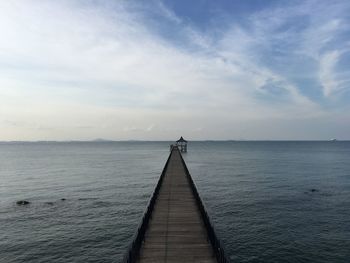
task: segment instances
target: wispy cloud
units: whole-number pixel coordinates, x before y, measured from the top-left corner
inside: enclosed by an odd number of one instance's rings
[[[10,120],[18,124],[30,119],[40,127],[47,127],[51,129],[37,133],[27,127],[21,130],[7,122],[2,122],[2,139],[14,138],[31,139],[36,137],[71,139],[103,137],[119,139],[129,139],[131,131],[139,139],[151,139],[176,137],[180,127],[188,131],[188,135],[197,138],[229,138],[242,137],[247,128],[236,126],[257,127],[266,122],[280,127],[281,133],[269,128],[271,137],[292,137],[295,130],[283,128],[286,120],[303,123],[307,120],[318,120],[325,123],[334,112],[339,112],[338,105],[343,98],[326,103],[325,99],[349,90],[347,72],[339,65],[347,55],[349,39],[347,12],[349,6],[344,0],[329,4],[307,1],[281,7],[275,6],[250,14],[245,20],[231,21],[228,15],[220,19],[222,27],[200,29],[159,1],[153,1],[149,4],[133,1],[99,1],[95,2],[77,1],[4,1],[0,3],[0,120]],[[252,132],[250,138],[259,138],[259,132]],[[327,10],[332,10],[332,15],[328,16]],[[85,132],[80,127],[89,127]]]
[[[335,67],[337,64],[340,56],[340,52],[338,50],[334,50],[323,55],[320,59],[320,80],[323,87],[323,91],[325,96],[329,96],[337,90],[339,86],[339,84],[337,81],[335,74]]]

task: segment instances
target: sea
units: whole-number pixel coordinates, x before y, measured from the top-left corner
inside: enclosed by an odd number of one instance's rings
[[[131,242],[169,154],[169,142],[4,142],[0,143],[0,263],[121,262]],[[188,143],[188,151],[183,156],[212,222],[231,262],[350,262],[350,141],[200,141]],[[16,205],[21,200],[30,201],[29,205]]]

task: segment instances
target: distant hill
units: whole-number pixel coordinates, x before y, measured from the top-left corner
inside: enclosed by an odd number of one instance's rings
[[[112,140],[100,138],[95,138],[97,139],[92,140],[92,142],[110,142],[114,140]]]

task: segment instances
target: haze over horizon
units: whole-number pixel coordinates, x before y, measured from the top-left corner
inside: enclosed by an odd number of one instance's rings
[[[264,140],[327,140],[332,138],[350,140],[350,1],[276,1],[206,1],[162,0],[140,1],[98,1],[66,0],[60,1],[14,0],[0,2],[0,141],[63,140],[92,140],[96,138],[115,140],[161,140],[176,139],[181,135],[190,140],[225,140],[229,139]]]

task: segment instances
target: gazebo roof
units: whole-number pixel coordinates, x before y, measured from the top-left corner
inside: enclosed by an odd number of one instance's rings
[[[183,139],[182,135],[181,138],[175,142],[188,142],[184,139]]]

